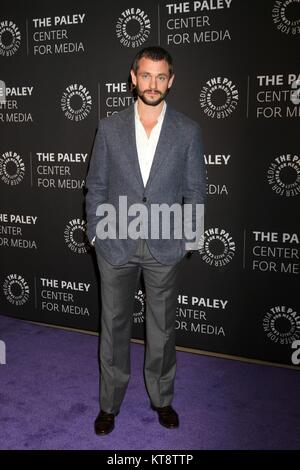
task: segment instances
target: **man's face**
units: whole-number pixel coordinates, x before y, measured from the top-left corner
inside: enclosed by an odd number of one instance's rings
[[[156,106],[164,99],[173,83],[174,75],[170,78],[168,64],[165,60],[155,61],[143,57],[138,64],[137,74],[136,75],[132,69],[131,72],[132,83],[136,86],[137,94],[144,103],[151,106]]]

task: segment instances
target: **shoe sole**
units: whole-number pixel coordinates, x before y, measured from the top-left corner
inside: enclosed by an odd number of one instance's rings
[[[112,432],[114,430],[114,426],[112,429],[106,432],[101,432],[100,430],[100,432],[95,429],[95,434],[99,436],[103,436],[108,434]]]
[[[167,425],[159,420],[159,423],[164,427],[168,429],[175,429],[179,427],[179,424],[175,425]]]

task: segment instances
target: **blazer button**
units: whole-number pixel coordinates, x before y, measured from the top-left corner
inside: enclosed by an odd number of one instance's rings
[[[143,202],[146,202],[147,201],[147,197],[143,197]]]

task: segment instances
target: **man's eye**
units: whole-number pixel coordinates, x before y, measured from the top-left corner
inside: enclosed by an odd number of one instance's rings
[[[142,78],[144,79],[148,78],[148,74],[142,74]]]
[[[161,76],[159,77],[158,77],[160,81],[165,81],[166,79],[166,77],[165,76]]]

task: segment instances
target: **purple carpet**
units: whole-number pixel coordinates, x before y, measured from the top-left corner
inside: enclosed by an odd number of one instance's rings
[[[0,365],[0,449],[69,449],[144,450],[251,449],[300,449],[300,410],[299,406],[300,376],[299,371],[179,352],[175,394],[173,405],[180,415],[181,425],[179,429],[169,430],[159,425],[156,414],[149,408],[149,402],[143,382],[143,345],[132,344],[132,375],[124,402],[116,421],[116,429],[110,434],[101,438],[94,434],[93,423],[98,411],[98,363],[97,359],[98,341],[96,336],[35,325],[0,315],[0,339],[6,343],[6,364]]]

